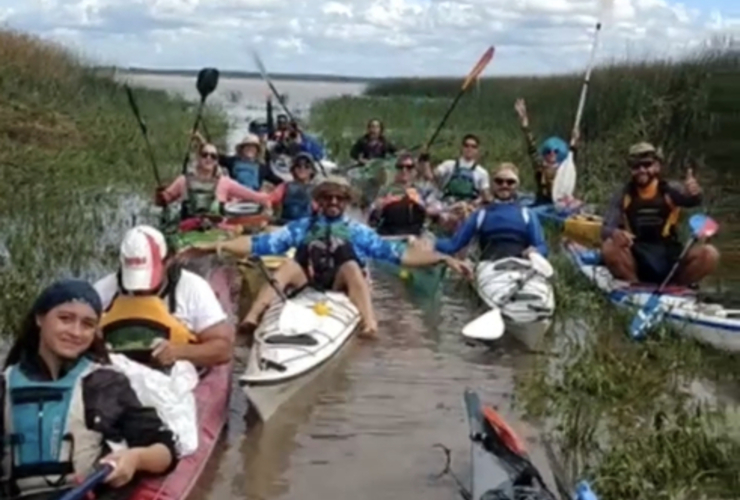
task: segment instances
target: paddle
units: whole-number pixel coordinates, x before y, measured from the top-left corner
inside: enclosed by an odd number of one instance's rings
[[[552,193],[552,199],[555,204],[572,199],[576,184],[576,166],[574,161],[572,148],[570,149],[565,160],[558,168],[553,180]],[[573,129],[574,134],[579,130],[582,117],[584,110],[592,71],[598,46],[598,39],[602,25],[600,19],[596,25],[590,57],[589,61],[583,82]]]
[[[89,475],[85,478],[81,484],[58,497],[56,500],[83,500],[87,498],[89,493],[96,487],[104,481],[113,470],[113,466],[109,464],[101,464]]]
[[[552,266],[544,257],[534,252],[529,254],[529,259],[532,265],[531,269],[515,283],[514,287],[503,297],[498,302],[492,309],[465,325],[462,330],[462,335],[473,340],[486,341],[492,341],[498,339],[503,335],[505,328],[501,311],[501,307],[508,303],[534,275],[538,274],[549,279],[554,273]]]
[[[198,129],[207,97],[216,89],[219,79],[219,71],[215,68],[203,68],[198,72],[196,83],[196,87],[200,96],[200,101],[195,120],[189,138],[182,166],[182,173],[186,174],[188,160],[190,155],[190,147],[191,141],[190,137],[192,137]]]
[[[152,147],[148,135],[148,129],[141,115],[132,90],[126,83],[124,87],[127,94],[129,104],[134,115],[137,121],[146,144],[148,156],[153,169],[158,188],[162,186],[162,182],[158,170]]]
[[[492,45],[483,55],[473,68],[464,81],[458,93],[450,105],[425,147],[425,152],[428,152],[435,141],[438,135],[444,126],[465,92],[470,86],[482,73],[493,58],[495,51],[495,49]]]
[[[271,92],[273,93],[281,107],[292,122],[298,127],[298,122],[297,120],[285,103],[284,100],[267,73],[266,68],[264,64],[256,50],[252,52],[253,59],[260,72],[263,79],[268,86]],[[322,161],[320,159],[315,161],[319,166],[324,177],[328,177]],[[299,131],[303,132],[300,127]]]
[[[248,262],[253,263],[260,271],[263,276],[275,291],[284,304],[279,321],[279,330],[283,333],[289,335],[298,335],[307,333],[316,329],[319,319],[319,315],[312,309],[290,300],[266,268],[262,260],[257,257],[249,257]]]
[[[644,305],[633,318],[630,324],[629,330],[630,336],[634,339],[642,339],[647,331],[660,321],[665,313],[664,309],[660,305],[660,296],[662,292],[670,282],[677,271],[681,262],[693,244],[698,240],[712,237],[719,229],[718,223],[708,216],[704,214],[696,214],[691,216],[688,223],[692,236],[684,247],[679,257],[674,264],[665,279],[660,285],[650,296]]]

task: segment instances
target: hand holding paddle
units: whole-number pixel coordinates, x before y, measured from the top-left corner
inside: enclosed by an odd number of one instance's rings
[[[106,481],[108,477],[115,468],[110,464],[106,463],[101,465],[97,468],[76,487],[68,491],[56,499],[59,500],[83,500],[87,498],[89,493],[93,491],[96,487]]]
[[[660,297],[663,291],[670,283],[689,250],[697,240],[702,240],[710,238],[715,235],[719,228],[718,223],[711,218],[704,214],[695,214],[689,220],[689,225],[692,236],[684,247],[679,257],[664,280],[657,289],[653,292],[645,303],[633,318],[630,324],[629,329],[630,336],[634,339],[642,339],[648,330],[661,321],[666,311],[661,306],[660,301]]]
[[[473,340],[486,341],[492,341],[501,337],[505,331],[505,327],[501,313],[501,307],[507,304],[536,273],[548,279],[555,273],[550,263],[541,254],[534,252],[530,252],[528,256],[532,267],[521,279],[517,281],[511,291],[498,301],[497,306],[465,325],[462,330],[462,335]]]

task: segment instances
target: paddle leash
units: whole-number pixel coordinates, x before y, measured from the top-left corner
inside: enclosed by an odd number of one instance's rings
[[[473,68],[464,80],[460,90],[450,105],[425,147],[426,153],[430,149],[439,134],[464,94],[471,84],[477,80],[494,57],[495,47],[491,46],[487,50]]]

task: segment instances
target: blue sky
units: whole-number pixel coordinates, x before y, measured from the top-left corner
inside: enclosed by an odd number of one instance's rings
[[[258,49],[272,71],[345,74],[368,76],[458,75],[466,73],[489,45],[497,46],[496,57],[485,74],[542,74],[582,69],[587,60],[593,27],[599,15],[606,15],[599,59],[681,56],[701,48],[710,39],[740,31],[739,0],[688,0],[680,3],[672,0],[259,0],[0,0],[0,23],[64,43],[97,63],[162,68],[194,68],[211,65],[226,69],[252,70],[248,51]]]

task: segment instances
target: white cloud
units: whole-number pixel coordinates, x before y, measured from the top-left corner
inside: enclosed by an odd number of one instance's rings
[[[376,76],[399,75],[460,75],[466,73],[489,44],[496,45],[496,57],[485,74],[542,73],[580,69],[587,59],[593,28],[605,4],[611,4],[603,27],[601,58],[610,60],[630,55],[676,56],[722,33],[740,30],[740,19],[691,7],[673,0],[290,0],[16,0],[0,0],[0,17],[6,25],[75,45],[103,63],[170,68],[212,65],[227,69],[251,69],[247,55],[250,48],[258,48],[272,72],[313,72]]]

